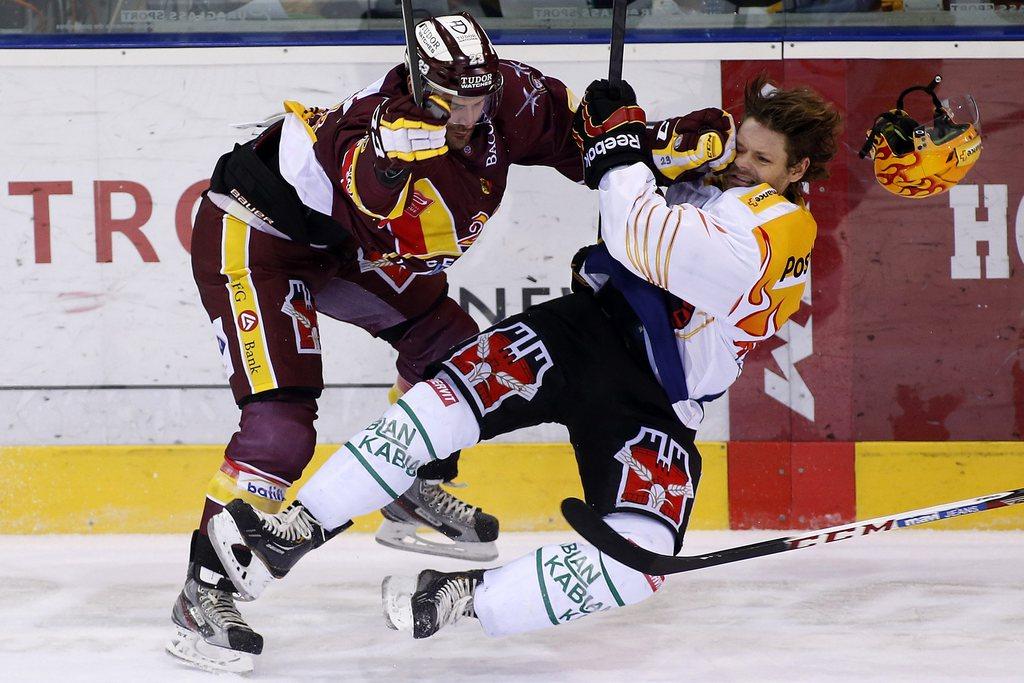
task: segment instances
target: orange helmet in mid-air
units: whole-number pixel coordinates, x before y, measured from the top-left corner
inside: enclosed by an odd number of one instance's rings
[[[976,163],[982,150],[981,137],[976,126],[978,119],[976,102],[968,95],[960,98],[956,105],[940,102],[934,91],[941,81],[941,76],[937,75],[928,86],[913,86],[904,90],[899,96],[895,108],[877,117],[860,153],[861,158],[870,157],[873,161],[875,178],[884,189],[900,197],[922,198],[942,193],[957,184]],[[935,107],[933,125],[926,126],[919,123],[904,110],[904,98],[913,91],[921,91],[929,94]],[[954,107],[965,120],[959,123],[954,121]]]

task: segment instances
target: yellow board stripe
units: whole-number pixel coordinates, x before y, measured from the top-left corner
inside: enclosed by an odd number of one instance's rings
[[[700,480],[697,488],[696,497],[691,513],[688,529],[695,530],[721,530],[729,528],[727,442],[700,442],[696,445],[701,455],[702,466]]]
[[[278,388],[276,377],[269,355],[257,293],[252,281],[249,266],[249,240],[251,229],[246,223],[226,213],[223,224],[222,261],[222,274],[228,278],[226,286],[233,310],[233,323],[241,355],[242,367],[235,372],[245,372],[252,392],[257,393]]]
[[[858,519],[867,519],[956,501],[1018,488],[1024,486],[1024,443],[1018,442],[863,442],[855,444],[857,513]],[[924,525],[924,529],[973,529],[1000,530],[1024,528],[1024,506],[1015,506]]]
[[[0,499],[0,533],[186,533],[196,526],[210,480],[223,463],[223,445],[150,445],[146,446],[94,446],[0,447],[0,480],[6,484]],[[1024,486],[1024,444],[1017,442],[970,442],[914,443],[874,442],[856,444],[857,518],[866,519]],[[458,495],[498,516],[505,531],[567,530],[558,508],[561,498],[581,495],[575,459],[569,444],[498,444],[481,444],[465,451],[460,464],[460,478],[471,485]],[[693,530],[728,529],[727,443],[702,441],[703,470],[689,526]],[[1024,506],[1016,506],[926,525],[925,529],[1024,529]],[[289,490],[293,495],[327,458],[338,450],[338,445],[320,444],[303,478]],[[379,512],[357,519],[355,531],[373,532],[380,523]]]
[[[0,533],[187,533],[197,525],[210,480],[224,462],[224,445],[150,445],[146,446],[84,446],[0,447],[0,479],[6,483],[0,500]],[[499,517],[503,531],[545,531],[569,529],[559,511],[560,501],[567,496],[582,496],[576,462],[570,445],[562,443],[497,444],[481,444],[464,451],[460,464],[460,480],[470,485],[458,493],[461,498]],[[690,525],[692,529],[725,529],[728,521],[724,443],[700,443],[705,465]],[[290,499],[339,445],[320,444],[303,477],[289,489]],[[381,519],[378,512],[356,519],[355,532],[375,532]]]

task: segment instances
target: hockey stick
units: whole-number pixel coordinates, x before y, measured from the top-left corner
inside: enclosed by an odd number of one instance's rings
[[[609,71],[608,81],[611,86],[618,86],[622,79],[622,74],[625,30],[626,20],[627,0],[613,0]]]
[[[409,71],[411,88],[414,101],[418,106],[422,105],[423,99],[423,89],[420,71],[420,62],[415,34],[411,0],[401,0],[404,33],[407,52],[407,64]]]
[[[612,0],[612,19],[608,81],[610,86],[618,87],[621,83],[622,75],[626,13],[628,0]],[[602,239],[601,218],[598,214],[597,236],[599,241]]]
[[[701,555],[689,556],[672,556],[657,554],[636,546],[613,530],[594,509],[581,500],[571,497],[562,501],[561,508],[563,516],[576,531],[599,550],[623,564],[649,575],[668,575],[799,549],[895,529],[919,525],[1017,504],[1024,503],[1024,487],[1014,490],[891,515],[853,523],[721,550]]]

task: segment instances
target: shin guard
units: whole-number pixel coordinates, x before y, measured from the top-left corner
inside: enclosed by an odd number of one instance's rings
[[[375,421],[344,444],[313,476],[298,492],[297,497],[325,528],[332,529],[356,516],[377,510],[395,500],[411,486],[421,465],[447,457],[453,452],[476,443],[479,439],[479,427],[470,406],[453,387],[438,377],[416,385]]]
[[[637,603],[653,595],[663,584],[663,577],[646,575],[629,568],[602,554],[593,546],[580,542],[545,546],[504,566],[486,571],[474,598],[474,610],[488,636],[505,636],[568,623],[591,614]],[[661,553],[671,553],[675,541],[668,528],[650,518],[628,513],[616,513],[608,517],[608,522],[622,534],[642,547]]]

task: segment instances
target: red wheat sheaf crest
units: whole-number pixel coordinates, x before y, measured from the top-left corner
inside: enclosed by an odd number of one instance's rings
[[[304,282],[300,280],[289,280],[290,291],[282,306],[281,311],[293,319],[293,331],[297,352],[301,354],[321,354],[321,345],[315,307],[313,301],[312,296]]]
[[[360,272],[374,271],[380,277],[397,293],[403,292],[412,280],[416,277],[417,273],[403,267],[386,258],[378,251],[370,251],[364,252],[361,247],[358,252]]]
[[[623,464],[623,472],[619,487],[618,502],[620,506],[634,507],[651,511],[664,518],[677,528],[681,525],[686,499],[694,497],[694,491],[689,472],[690,464],[688,452],[665,433],[642,427],[637,436],[626,444],[614,455],[615,459]]]
[[[549,353],[540,338],[522,322],[511,325],[484,333],[455,353],[446,363],[472,390],[473,397],[481,413],[486,413],[495,409],[507,398],[515,395],[531,401],[540,387],[543,375],[553,364]]]

